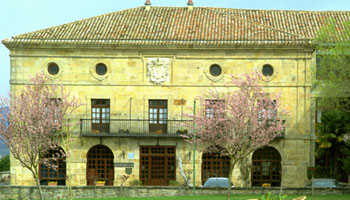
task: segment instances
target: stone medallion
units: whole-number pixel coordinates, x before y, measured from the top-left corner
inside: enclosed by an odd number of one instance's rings
[[[170,59],[168,58],[148,58],[147,67],[147,75],[149,79],[149,81],[155,84],[159,85],[165,82],[169,81],[170,73]]]

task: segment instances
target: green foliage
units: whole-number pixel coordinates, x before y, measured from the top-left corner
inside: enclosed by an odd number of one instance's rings
[[[344,135],[350,133],[350,114],[346,112],[339,110],[334,110],[327,112],[323,113],[321,119],[322,123],[317,124],[316,127],[316,134],[317,138],[316,141],[320,149],[331,148],[333,145],[341,143],[343,140]]]
[[[181,186],[181,185],[178,181],[174,180],[173,181],[169,181],[169,186]]]
[[[270,191],[269,193],[268,193],[264,196],[260,197],[259,200],[283,200],[287,198],[287,195],[271,195]]]
[[[350,111],[350,99],[346,97],[350,96],[350,87],[348,87],[350,79],[350,21],[341,22],[330,19],[325,21],[325,25],[317,34],[313,41],[315,46],[317,55],[316,66],[313,70],[313,79],[312,83],[313,87],[313,93],[322,98],[317,100],[317,109],[324,111],[328,111],[333,109],[337,109],[346,111]]]
[[[142,185],[142,181],[138,180],[133,180],[129,182],[129,185],[132,186],[141,186]]]
[[[323,112],[321,119],[322,123],[316,124],[316,156],[320,161],[328,160],[328,166],[318,166],[315,172],[314,177],[320,177],[322,178],[327,177],[339,179],[341,178],[343,173],[350,170],[350,151],[348,156],[346,155],[348,147],[343,140],[345,135],[350,133],[350,113],[340,110],[331,110],[333,111]]]
[[[9,171],[10,169],[10,156],[8,155],[4,157],[0,160],[0,171]]]
[[[350,149],[347,147],[345,147],[341,149],[341,151],[343,155],[339,160],[342,162],[342,167],[341,165],[342,170],[343,170],[348,174],[350,174]]]

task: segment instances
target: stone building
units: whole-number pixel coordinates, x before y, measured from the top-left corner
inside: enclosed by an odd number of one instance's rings
[[[350,12],[331,12],[233,9],[194,7],[191,0],[187,7],[154,7],[147,1],[145,6],[119,11],[41,30],[15,36],[1,42],[10,50],[11,68],[11,92],[16,92],[29,82],[29,77],[41,72],[47,74],[54,83],[62,84],[73,95],[79,97],[84,104],[76,113],[76,119],[81,121],[81,125],[73,130],[74,139],[72,144],[70,161],[72,176],[72,184],[78,186],[93,185],[97,182],[104,181],[105,185],[121,185],[124,175],[131,175],[126,184],[138,179],[145,185],[170,185],[173,181],[184,182],[178,167],[180,159],[185,172],[192,171],[192,146],[184,141],[180,133],[184,128],[182,123],[187,119],[182,114],[192,112],[193,103],[197,96],[213,87],[222,88],[230,79],[230,74],[241,74],[257,70],[270,77],[260,81],[267,92],[281,92],[281,103],[289,110],[289,115],[285,118],[286,128],[283,137],[274,140],[271,147],[258,150],[251,155],[246,163],[235,168],[233,180],[234,186],[259,186],[264,183],[270,183],[274,186],[282,185],[287,187],[304,186],[307,180],[307,166],[314,166],[313,113],[310,82],[311,72],[316,54],[310,42],[329,16],[337,20],[350,20]],[[201,185],[209,176],[227,176],[227,158],[197,152],[195,161],[196,169],[196,185]],[[21,167],[19,163],[11,159],[11,185],[34,185],[35,183],[29,171]],[[41,166],[40,173],[42,184],[55,180],[60,184],[65,184],[65,166],[61,160],[62,164],[57,172]]]

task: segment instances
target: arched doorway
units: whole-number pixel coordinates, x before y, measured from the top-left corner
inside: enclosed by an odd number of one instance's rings
[[[103,145],[96,145],[91,148],[88,152],[87,157],[87,185],[95,185],[96,181],[104,181],[105,186],[106,185],[113,186],[114,180],[114,157],[112,151],[107,147]]]
[[[211,177],[228,177],[229,173],[230,163],[230,158],[227,156],[220,155],[220,153],[204,153],[202,156],[202,171],[201,169],[202,175],[202,184],[204,184],[207,179]]]
[[[280,186],[281,184],[281,174],[282,170],[281,161],[281,157],[279,153],[275,148],[271,147],[264,147],[262,148],[257,150],[253,153],[252,160],[252,171],[251,176],[252,186],[261,186],[265,183],[270,183],[272,187],[273,186]]]
[[[65,153],[62,148],[58,148],[60,149],[51,150],[43,157],[49,160],[46,161],[51,164],[47,165],[42,163],[39,166],[39,174],[40,184],[43,185],[48,185],[49,182],[54,182],[58,184],[56,185],[66,185],[66,160]]]

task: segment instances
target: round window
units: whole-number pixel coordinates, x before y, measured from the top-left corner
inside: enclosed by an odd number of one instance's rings
[[[106,74],[107,72],[107,68],[105,64],[101,63],[100,63],[96,65],[96,72],[98,75],[102,75],[101,76]]]
[[[216,64],[214,64],[210,66],[210,74],[213,76],[217,76],[221,75],[222,71],[220,66]]]
[[[272,75],[274,71],[272,66],[268,64],[267,64],[263,66],[262,72],[264,76],[271,76]]]
[[[48,73],[51,75],[57,75],[59,71],[59,66],[55,63],[50,63],[48,66]]]

